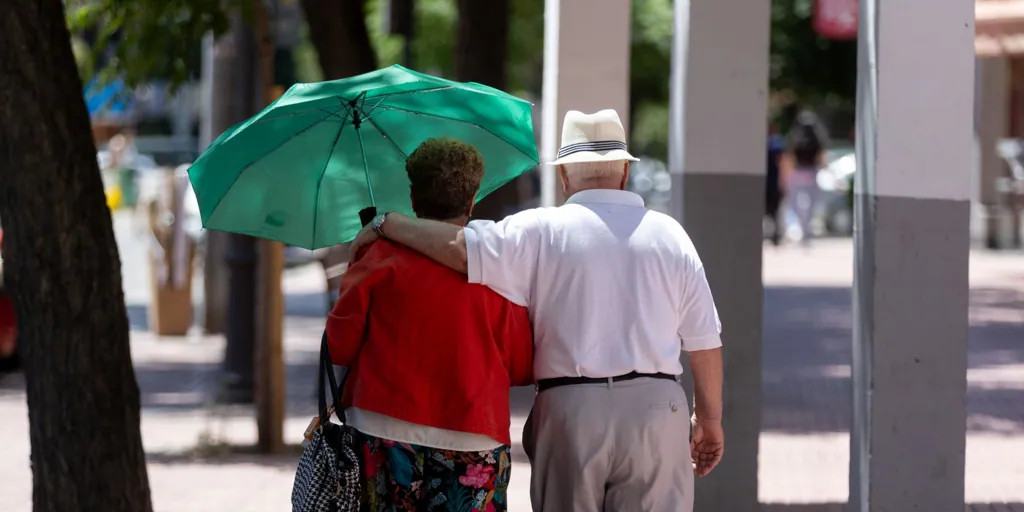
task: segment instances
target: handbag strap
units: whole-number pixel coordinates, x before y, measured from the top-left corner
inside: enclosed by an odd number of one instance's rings
[[[318,402],[321,426],[326,424],[332,414],[328,411],[327,396],[328,384],[335,412],[342,424],[346,424],[347,420],[340,399],[343,394],[345,384],[351,371],[351,367],[355,362],[358,356],[358,352],[339,383],[336,380],[332,362],[329,351],[327,331],[323,331],[320,353],[320,372],[318,380]],[[370,223],[377,214],[377,209],[372,206],[362,209],[359,213],[361,223],[364,227]]]
[[[320,354],[320,370],[318,380],[318,408],[321,425],[326,424],[331,415],[327,401],[328,390],[334,407],[334,412],[342,423],[346,423],[345,413],[341,401],[343,390],[349,374],[349,368],[339,383],[337,382],[329,351],[327,333],[326,328],[323,333]]]

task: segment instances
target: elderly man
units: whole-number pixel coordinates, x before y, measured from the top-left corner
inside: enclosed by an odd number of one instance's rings
[[[532,418],[532,446],[527,446],[533,464],[531,492],[534,511],[622,511],[679,512],[692,510],[694,470],[701,477],[718,465],[724,449],[721,394],[722,376],[720,322],[699,256],[684,230],[673,218],[646,209],[640,196],[625,190],[632,156],[626,151],[625,134],[616,111],[606,110],[590,115],[572,111],[566,115],[556,166],[568,201],[562,207],[527,210],[497,222],[474,221],[463,227],[393,214],[380,214],[354,241],[357,248],[381,237],[407,246],[468,276],[469,282],[485,284],[514,303],[529,307],[535,342],[534,372],[538,391]],[[691,442],[686,438],[691,426],[685,395],[679,383],[681,346],[690,353],[695,384],[695,412]]]

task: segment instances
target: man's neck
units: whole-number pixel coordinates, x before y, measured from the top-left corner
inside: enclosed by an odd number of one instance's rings
[[[606,179],[588,180],[574,185],[570,190],[567,190],[567,196],[571,197],[573,194],[587,190],[623,190],[621,185],[622,181],[621,178],[616,178],[612,179]]]

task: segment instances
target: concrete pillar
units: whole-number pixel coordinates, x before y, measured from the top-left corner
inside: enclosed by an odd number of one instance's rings
[[[1006,57],[978,59],[976,67],[977,80],[976,101],[976,127],[978,139],[979,170],[975,186],[977,200],[984,226],[984,242],[988,248],[998,248],[1002,246],[1001,238],[1002,226],[1000,220],[1008,213],[1000,211],[996,185],[998,179],[1005,176],[1005,162],[997,152],[996,147],[1000,139],[1009,136],[1010,108],[1009,63]]]
[[[555,160],[560,141],[562,121],[567,110],[577,110],[590,113],[609,108],[616,109],[628,132],[629,107],[631,1],[627,0],[545,0],[545,18],[541,145],[541,164]],[[554,206],[563,200],[553,167],[545,165],[541,167],[541,206]]]
[[[676,54],[675,87],[683,86],[682,94],[672,91],[676,103],[670,109],[682,118],[670,121],[673,127],[670,168],[674,178],[672,212],[683,214],[681,219],[702,257],[722,321],[725,365],[724,416],[727,450],[721,465],[710,475],[697,481],[695,510],[758,511],[758,454],[761,417],[762,273],[762,224],[764,197],[770,13],[770,2],[735,0],[700,1],[676,0],[677,31],[687,36],[677,39]]]
[[[854,404],[850,461],[850,511],[889,511],[961,512],[964,505],[964,474],[969,233],[974,83],[974,0],[861,0],[857,135],[858,171],[856,203],[853,376]]]

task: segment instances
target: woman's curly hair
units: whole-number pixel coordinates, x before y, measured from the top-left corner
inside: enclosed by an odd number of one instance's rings
[[[480,186],[484,171],[484,163],[481,155],[473,146],[452,138],[430,138],[420,144],[406,160],[406,169],[410,183],[411,197],[416,215],[423,218],[440,219],[449,219],[468,215],[471,205]]]

